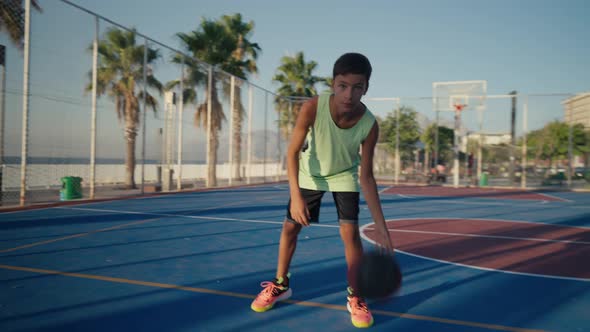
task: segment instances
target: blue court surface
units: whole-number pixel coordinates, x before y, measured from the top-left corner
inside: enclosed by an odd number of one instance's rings
[[[293,297],[264,313],[252,312],[250,303],[261,289],[259,283],[274,278],[279,238],[288,198],[287,184],[279,184],[183,193],[0,213],[0,331],[335,331],[354,331],[346,305],[346,268],[332,195],[324,195],[319,224],[302,230],[291,268]],[[394,242],[399,244],[397,257],[404,274],[404,285],[394,298],[368,302],[375,319],[374,331],[590,331],[590,193],[550,192],[551,200],[459,195],[452,196],[408,195],[389,193],[388,187],[380,186],[383,209]],[[373,246],[371,238],[372,220],[365,203],[361,201],[360,221],[365,249]],[[569,270],[561,272],[561,264],[572,257],[578,262]],[[511,232],[505,227],[528,226]],[[498,225],[503,233],[489,231]]]

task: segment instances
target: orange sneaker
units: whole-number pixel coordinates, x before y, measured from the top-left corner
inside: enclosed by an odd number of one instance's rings
[[[251,309],[256,312],[264,312],[270,310],[274,305],[277,301],[284,300],[290,298],[292,294],[292,290],[287,286],[282,285],[284,280],[282,277],[273,281],[265,281],[260,284],[264,289],[260,292],[251,305]],[[287,278],[291,275],[288,273]]]
[[[347,308],[351,315],[351,320],[353,325],[358,328],[367,328],[373,325],[374,321],[371,312],[370,312],[364,299],[353,294],[350,286],[348,290],[349,294],[347,298]]]

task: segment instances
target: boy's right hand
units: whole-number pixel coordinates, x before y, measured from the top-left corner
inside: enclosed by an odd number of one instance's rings
[[[307,205],[305,201],[301,195],[293,195],[291,202],[290,211],[292,219],[298,223],[304,226],[309,226],[310,214]]]

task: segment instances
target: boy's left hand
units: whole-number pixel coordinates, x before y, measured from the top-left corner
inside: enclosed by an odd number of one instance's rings
[[[393,254],[394,253],[394,249],[392,243],[389,232],[387,229],[382,230],[381,228],[377,227],[375,231],[376,231],[376,242],[379,248],[382,250]]]

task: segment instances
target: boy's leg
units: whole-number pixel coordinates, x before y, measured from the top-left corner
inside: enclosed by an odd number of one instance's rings
[[[296,222],[291,216],[290,210],[291,200],[289,200],[286,213],[286,217],[281,234],[279,249],[276,279],[280,278],[285,276],[288,273],[291,261],[296,248],[298,235],[302,228],[302,225]],[[301,188],[300,191],[307,205],[310,215],[310,222],[315,223],[319,222],[319,217],[321,202],[323,196],[325,192],[321,191]]]
[[[374,321],[364,299],[358,296],[355,291],[357,284],[356,271],[362,258],[363,252],[363,248],[358,224],[359,204],[359,193],[345,192],[347,193],[333,193],[334,198],[337,208],[339,219],[340,229],[340,233],[345,249],[345,254],[347,265],[347,277],[349,286],[347,290],[348,294],[347,301],[347,308],[351,315],[352,324],[356,327],[363,328],[372,326]]]
[[[361,260],[363,252],[358,223],[359,205],[359,192],[334,192],[333,196],[337,208],[340,227],[340,235],[345,247],[345,254],[347,265],[347,277],[349,285],[354,289],[356,288],[356,278],[355,271]]]
[[[287,216],[283,224],[279,246],[276,278],[272,281],[266,281],[260,284],[264,289],[260,292],[251,305],[251,309],[257,312],[263,312],[272,308],[277,301],[287,299],[292,295],[292,291],[289,285],[289,267],[296,248],[298,235],[302,227],[302,225],[294,221],[290,215],[290,200],[287,209]],[[310,211],[311,221],[318,222],[320,202],[324,192],[319,191],[302,189],[301,191]]]
[[[284,221],[280,239],[278,257],[276,276],[277,280],[278,279],[286,277],[288,272],[291,261],[296,248],[298,235],[303,225],[290,222],[286,220]],[[286,286],[288,286],[288,278],[286,278]]]
[[[345,254],[348,268],[347,275],[349,286],[347,290],[347,308],[351,315],[351,321],[354,326],[360,328],[364,328],[372,326],[374,322],[372,315],[366,303],[364,298],[360,297],[356,292],[358,286],[356,272],[362,258],[363,250],[358,224],[340,223],[340,232],[345,248]]]
[[[263,289],[254,300],[251,305],[251,309],[257,312],[264,312],[271,309],[277,301],[288,299],[292,295],[292,291],[289,285],[289,276],[288,269],[296,247],[297,237],[301,229],[302,225],[292,223],[285,220],[281,234],[279,248],[276,278],[272,281],[266,281],[261,283]]]
[[[358,224],[340,223],[340,235],[344,244],[347,267],[347,278],[349,286],[357,290],[356,270],[362,258],[363,250]]]

